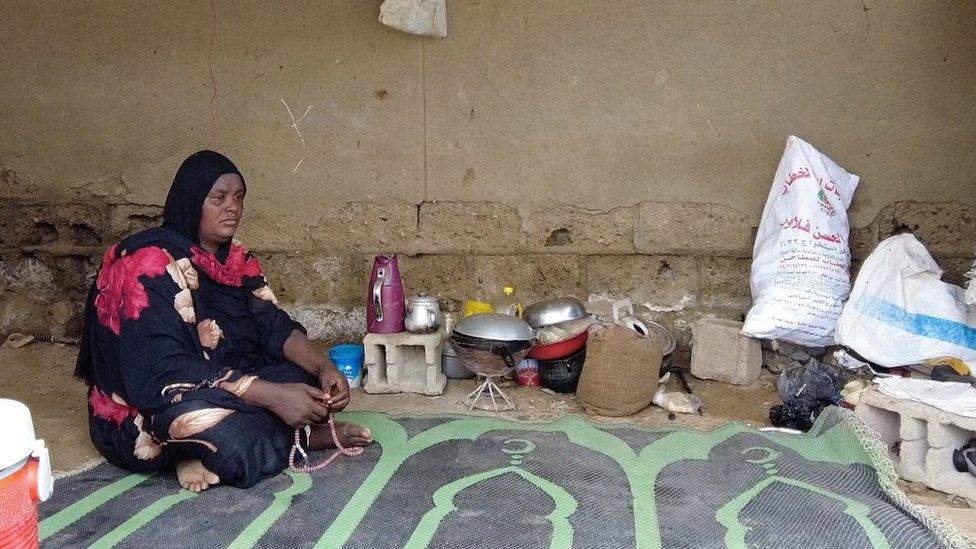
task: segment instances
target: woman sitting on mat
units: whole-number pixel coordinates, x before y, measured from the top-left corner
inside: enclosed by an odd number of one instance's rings
[[[327,421],[330,413],[342,410],[349,402],[349,384],[328,358],[311,346],[302,327],[278,307],[257,260],[240,244],[232,240],[243,215],[246,188],[241,174],[231,161],[217,152],[199,151],[183,161],[165,202],[163,226],[140,232],[107,249],[87,301],[83,339],[75,374],[89,384],[89,423],[93,444],[111,463],[138,472],[153,472],[175,467],[182,487],[199,492],[219,482],[245,488],[288,467],[293,444],[314,450],[336,447]],[[371,443],[370,430],[352,423],[335,423],[338,444],[357,448]]]

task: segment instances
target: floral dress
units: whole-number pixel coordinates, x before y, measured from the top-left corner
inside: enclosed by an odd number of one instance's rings
[[[169,469],[180,461],[197,458],[226,484],[248,488],[264,477],[279,473],[286,466],[294,431],[268,410],[247,404],[239,398],[256,379],[278,382],[301,382],[318,387],[318,379],[283,358],[283,344],[294,329],[304,329],[279,308],[257,259],[236,241],[212,255],[168,228],[153,228],[108,248],[87,302],[83,340],[76,373],[89,383],[89,420],[91,437],[96,447],[111,463],[140,473]]]

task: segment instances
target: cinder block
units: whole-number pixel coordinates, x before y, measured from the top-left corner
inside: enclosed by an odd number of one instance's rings
[[[924,439],[906,440],[901,441],[898,449],[899,461],[896,470],[900,477],[908,481],[925,483],[927,476],[927,470],[926,457],[929,452],[929,446],[926,440]]]
[[[901,422],[899,430],[900,438],[905,441],[911,441],[925,439],[928,434],[927,422],[921,419],[915,418],[908,416],[901,416]]]
[[[726,319],[712,318],[702,318],[693,328],[693,342],[691,366],[691,373],[696,377],[743,385],[747,385],[756,381],[761,373],[762,363],[762,354],[760,341],[740,334],[743,323]]]
[[[862,395],[855,413],[869,426],[875,430],[886,444],[898,475],[908,481],[921,482],[930,488],[976,501],[976,476],[955,471],[952,460],[953,452],[972,438],[976,438],[976,419],[957,415],[917,402],[899,399],[880,393],[876,388]]]
[[[430,334],[414,334],[407,332],[392,334],[368,334],[364,337],[366,377],[363,389],[369,394],[411,392],[433,396],[442,394],[447,382],[446,376],[441,372],[441,358],[442,346],[445,335],[443,331]]]
[[[900,440],[900,415],[896,413],[881,407],[871,405],[863,400],[861,400],[856,409],[856,414],[877,433],[879,437],[891,451]]]
[[[934,448],[953,447],[959,448],[969,439],[974,437],[974,434],[961,429],[957,426],[947,422],[933,422],[928,431],[928,444]]]

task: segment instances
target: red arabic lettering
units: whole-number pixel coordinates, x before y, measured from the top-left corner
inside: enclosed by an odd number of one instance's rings
[[[798,180],[812,177],[809,168],[800,168],[798,171],[788,174],[785,184],[783,188],[782,195],[786,195],[789,191],[792,184]]]
[[[833,180],[828,179],[827,183],[824,183],[824,179],[820,177],[819,182],[822,188],[825,192],[829,192],[833,194],[839,198],[841,198],[838,188],[836,184]]]

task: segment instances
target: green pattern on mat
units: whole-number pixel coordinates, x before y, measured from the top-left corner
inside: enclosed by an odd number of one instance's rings
[[[293,497],[307,491],[312,485],[312,477],[306,473],[300,473],[289,470],[285,472],[292,480],[292,486],[276,493],[272,504],[241,533],[227,548],[232,549],[241,549],[251,547],[265,534],[288,508],[291,504]]]
[[[401,418],[370,412],[345,413],[341,419],[369,426],[379,447],[370,451],[371,458],[347,458],[314,475],[287,471],[288,486],[267,494],[268,481],[245,493],[219,487],[200,495],[200,501],[227,502],[239,494],[241,526],[208,541],[233,548],[303,544],[320,548],[368,546],[376,526],[387,517],[399,517],[403,529],[386,542],[405,547],[431,547],[459,541],[456,522],[466,517],[458,502],[466,494],[504,503],[511,493],[506,488],[522,483],[533,490],[534,531],[552,548],[583,544],[580,534],[594,535],[588,528],[628,530],[628,544],[644,549],[670,544],[675,520],[712,527],[712,541],[736,548],[803,526],[764,511],[786,491],[817,509],[840,509],[837,528],[843,528],[848,538],[874,548],[905,546],[899,536],[910,535],[937,544],[960,546],[967,541],[955,529],[912,505],[894,487],[893,472],[880,447],[851,413],[829,408],[810,434],[802,436],[757,431],[733,422],[708,433],[678,428],[639,429],[622,425],[597,425],[575,415],[548,424],[522,424],[487,417]],[[93,525],[91,546],[135,545],[137,537],[165,519],[190,522],[206,507],[183,508],[196,495],[186,490],[157,496],[145,475],[127,475],[90,493],[43,520],[40,537],[53,543],[95,510],[103,507],[102,515],[119,516],[116,525]],[[585,522],[600,497],[611,497],[632,515],[615,524]],[[553,456],[570,454],[589,467],[586,479],[568,479],[573,470],[552,465]],[[709,515],[675,519],[675,494],[692,493],[684,502]],[[412,507],[396,509],[396,494],[405,487],[422,490]],[[114,506],[124,507],[123,493],[138,489],[146,508],[114,511]],[[340,488],[353,471],[358,471],[338,501],[330,502],[328,487]],[[330,520],[319,522],[311,509],[331,503]],[[431,474],[446,459],[457,461],[443,479]],[[699,477],[710,475],[712,485],[695,485]],[[804,470],[823,469],[824,482]],[[779,519],[783,527],[768,528]]]
[[[95,509],[123,493],[147,480],[150,476],[141,474],[131,474],[111,484],[99,489],[63,510],[41,522],[39,526],[40,541],[44,541],[52,535],[75,522]]]
[[[127,537],[182,501],[196,497],[196,493],[186,490],[181,490],[177,493],[162,498],[144,509],[89,546],[93,549],[107,549],[113,547]]]

